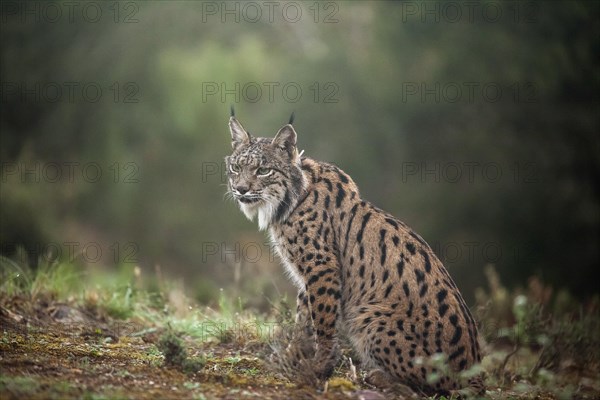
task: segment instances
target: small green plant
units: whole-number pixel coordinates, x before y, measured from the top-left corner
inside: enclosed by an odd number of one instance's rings
[[[260,370],[256,368],[250,368],[243,370],[242,373],[249,376],[257,376],[260,372]]]
[[[116,372],[115,375],[122,378],[130,378],[134,376],[128,371],[124,369]]]
[[[174,334],[171,330],[168,330],[160,339],[157,345],[158,349],[164,356],[164,364],[167,366],[178,368],[187,373],[193,373],[203,368],[206,362],[204,358],[189,358],[187,351],[181,339]]]
[[[183,387],[189,390],[198,389],[200,386],[201,385],[197,382],[184,382]]]
[[[235,300],[230,297],[226,294],[225,290],[221,288],[220,290],[218,303],[222,316],[226,319],[234,320],[233,319],[243,312],[244,306],[241,297],[239,297]]]
[[[31,289],[32,285],[32,274],[28,268],[23,268],[16,262],[4,256],[0,256],[0,281],[2,282],[0,285],[0,291],[11,296],[24,293],[28,293]]]
[[[488,290],[480,289],[476,293],[480,326],[488,348],[488,353],[483,363],[488,373],[488,384],[522,393],[529,393],[542,387],[559,398],[571,398],[575,395],[586,390],[581,381],[585,381],[587,375],[597,374],[600,363],[600,347],[597,339],[600,335],[600,300],[597,295],[589,299],[582,304],[565,291],[556,291],[537,277],[530,278],[527,287],[509,290],[503,286],[496,271],[491,266],[485,269],[488,280]]]
[[[38,389],[40,385],[36,380],[30,377],[24,376],[17,376],[13,377],[9,376],[0,376],[0,393],[14,393],[17,397],[26,398],[32,396]]]
[[[73,264],[55,262],[39,265],[35,272],[26,266],[22,266],[10,259],[0,255],[0,278],[2,278],[2,284],[0,284],[0,291],[12,295],[22,294],[34,299],[42,295],[49,296],[61,300],[65,299],[74,292],[75,292],[80,282],[80,275]]]
[[[70,382],[66,381],[59,381],[52,384],[49,389],[49,398],[62,398],[67,397],[69,393],[73,391],[74,388]]]
[[[123,288],[121,288],[113,292],[111,297],[103,304],[103,306],[109,316],[119,319],[127,319],[132,315],[134,310],[133,306],[134,300],[134,291],[130,284]]]
[[[229,364],[236,364],[240,362],[241,360],[242,359],[238,356],[230,356],[225,358],[224,361]]]

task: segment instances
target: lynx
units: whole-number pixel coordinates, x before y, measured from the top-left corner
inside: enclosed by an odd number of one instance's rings
[[[229,192],[249,220],[257,219],[260,230],[267,230],[287,273],[299,291],[296,323],[312,336],[315,344],[312,366],[318,377],[324,379],[330,376],[338,360],[338,336],[342,327],[364,364],[373,369],[370,376],[376,381],[395,381],[426,394],[452,392],[463,386],[455,373],[471,367],[481,360],[476,324],[455,283],[428,244],[405,224],[362,198],[354,181],[337,166],[305,157],[298,153],[293,118],[277,132],[274,138],[254,137],[247,132],[236,118],[232,110],[229,125],[232,141],[232,155],[225,157]],[[446,359],[449,371],[444,372],[426,361],[436,354]],[[468,383],[480,393],[484,385],[479,376]],[[440,379],[428,379],[432,373]]]

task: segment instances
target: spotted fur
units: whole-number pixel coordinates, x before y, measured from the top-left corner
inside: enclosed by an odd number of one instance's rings
[[[453,373],[470,368],[481,360],[476,325],[455,283],[427,243],[404,223],[361,198],[358,188],[351,178],[337,166],[299,156],[296,145],[296,132],[291,124],[284,125],[273,139],[252,137],[232,115],[229,122],[233,151],[226,159],[229,191],[249,219],[257,217],[260,230],[267,230],[289,276],[299,290],[297,323],[316,340],[313,369],[322,378],[329,377],[337,361],[337,335],[342,326],[365,364],[388,377],[426,393],[443,393],[461,388],[461,384]],[[439,352],[447,358],[451,373],[444,374],[426,360]],[[479,378],[471,382],[480,392],[483,386]],[[435,382],[427,380],[432,372],[442,376]]]

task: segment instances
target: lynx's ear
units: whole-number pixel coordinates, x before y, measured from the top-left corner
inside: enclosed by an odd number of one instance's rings
[[[250,142],[250,136],[240,123],[238,122],[236,118],[232,115],[229,120],[229,126],[231,134],[232,142],[232,149],[235,150],[241,146],[248,145]]]
[[[280,129],[272,141],[272,145],[286,152],[290,157],[293,161],[296,158],[297,154],[296,144],[297,136],[296,132],[291,124],[287,124]]]

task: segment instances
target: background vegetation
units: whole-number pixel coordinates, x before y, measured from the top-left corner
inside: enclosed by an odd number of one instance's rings
[[[78,259],[85,271],[132,263],[151,275],[166,275],[182,279],[196,300],[216,304],[221,287],[257,306],[290,290],[266,244],[266,239],[223,195],[225,191],[222,161],[230,149],[227,122],[229,104],[235,104],[241,120],[253,134],[272,136],[295,110],[300,148],[313,158],[335,162],[352,175],[367,198],[407,222],[436,249],[472,305],[476,287],[485,284],[484,265],[492,263],[507,286],[525,286],[530,275],[583,297],[598,293],[594,273],[598,265],[600,154],[598,100],[599,81],[599,2],[480,2],[473,8],[433,2],[361,2],[279,3],[272,13],[261,3],[169,2],[79,3],[70,15],[67,2],[2,2],[0,75],[2,80],[1,129],[2,184],[0,201],[2,254],[36,264],[39,258]]]

